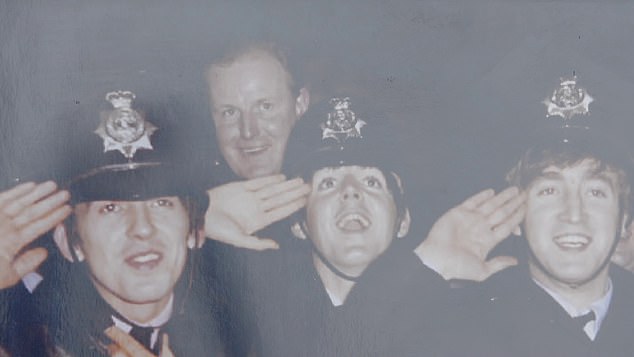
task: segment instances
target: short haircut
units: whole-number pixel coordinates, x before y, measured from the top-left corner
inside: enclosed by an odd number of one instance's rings
[[[508,183],[524,189],[530,186],[534,180],[543,175],[545,169],[552,166],[560,168],[572,167],[587,159],[594,160],[596,164],[595,173],[612,172],[617,176],[616,188],[618,192],[620,217],[627,214],[630,221],[629,212],[632,206],[631,187],[629,180],[632,176],[632,167],[631,158],[623,151],[611,145],[596,143],[597,145],[587,141],[578,141],[568,142],[561,141],[552,143],[537,145],[526,151],[515,167],[508,172],[506,178]]]
[[[214,67],[224,67],[229,66],[246,55],[259,52],[269,55],[280,63],[287,75],[287,80],[288,88],[294,96],[298,95],[301,88],[305,87],[304,78],[303,78],[296,62],[290,61],[288,54],[291,49],[285,48],[274,42],[267,42],[253,42],[241,43],[237,45],[232,45],[222,52],[222,55],[215,58],[206,66],[206,71],[207,75]]]

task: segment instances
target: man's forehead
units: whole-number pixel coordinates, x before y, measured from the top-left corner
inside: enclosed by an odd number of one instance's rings
[[[208,74],[208,78],[213,89],[214,83],[220,78],[226,79],[226,76],[229,75],[231,80],[235,80],[239,78],[248,79],[255,74],[269,77],[269,79],[275,76],[281,76],[286,81],[290,81],[290,75],[282,63],[274,55],[262,50],[253,50],[255,51],[245,53],[229,62],[224,63],[212,64],[209,69]]]
[[[599,160],[592,158],[587,158],[571,164],[554,165],[556,164],[545,167],[542,171],[540,175],[535,178],[535,180],[544,179],[562,179],[566,176],[573,176],[582,179],[600,179],[612,182],[617,180],[618,176],[616,171],[602,164]]]

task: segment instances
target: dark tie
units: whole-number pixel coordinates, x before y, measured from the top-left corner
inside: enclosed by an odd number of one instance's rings
[[[149,351],[155,353],[158,352],[154,350],[151,345],[151,338],[155,328],[153,327],[142,327],[133,325],[133,326],[129,334],[133,337],[140,343]]]
[[[579,326],[581,326],[582,331],[584,329],[588,322],[593,321],[595,320],[595,316],[594,311],[593,312],[592,310],[587,313],[573,318],[574,322]]]

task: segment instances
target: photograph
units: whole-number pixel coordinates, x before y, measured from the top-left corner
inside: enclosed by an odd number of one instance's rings
[[[66,356],[159,357],[414,356],[475,357],[634,356],[634,40],[634,3],[624,0],[230,0],[0,0],[0,357]]]

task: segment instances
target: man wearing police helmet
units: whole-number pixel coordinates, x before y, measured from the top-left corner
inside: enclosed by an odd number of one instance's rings
[[[301,128],[309,131],[317,140],[306,139],[312,144],[305,145],[303,159],[294,169],[312,188],[306,208],[296,215],[291,229],[294,236],[304,241],[304,251],[298,250],[281,277],[273,279],[276,288],[269,291],[273,295],[266,298],[268,306],[259,314],[258,325],[261,336],[263,355],[330,355],[334,336],[346,326],[347,319],[343,313],[346,297],[367,266],[390,246],[394,239],[405,237],[409,229],[410,217],[404,201],[404,192],[395,165],[390,165],[390,143],[383,142],[371,128],[374,123],[364,115],[354,111],[351,99],[347,97],[338,97],[316,105],[307,113],[306,124]]]
[[[129,91],[115,91],[105,95],[113,108],[101,112],[101,120],[92,145],[84,146],[74,159],[84,166],[88,161],[90,169],[81,171],[69,183],[73,213],[64,225],[58,226],[54,233],[54,240],[62,255],[70,264],[67,275],[51,279],[40,297],[40,310],[55,352],[73,355],[128,355],[132,356],[171,355],[185,356],[222,354],[223,349],[209,311],[213,310],[213,298],[197,302],[191,286],[200,208],[194,197],[200,196],[183,178],[184,174],[176,164],[164,162],[166,153],[154,152],[150,137],[160,130],[144,117],[149,113],[133,108],[135,94]]]
[[[526,194],[526,213],[521,228],[527,254],[522,264],[490,281],[485,299],[472,306],[476,316],[474,323],[489,325],[478,334],[483,351],[475,355],[491,355],[538,356],[547,355],[570,356],[629,355],[634,347],[629,329],[633,320],[634,282],[630,273],[610,263],[618,243],[627,235],[626,227],[631,219],[631,180],[633,172],[632,158],[623,141],[610,125],[616,106],[609,105],[608,87],[599,88],[596,93],[588,90],[574,77],[562,77],[559,86],[545,99],[548,121],[541,122],[532,147],[525,151],[518,163],[508,174],[507,180],[521,188]]]

